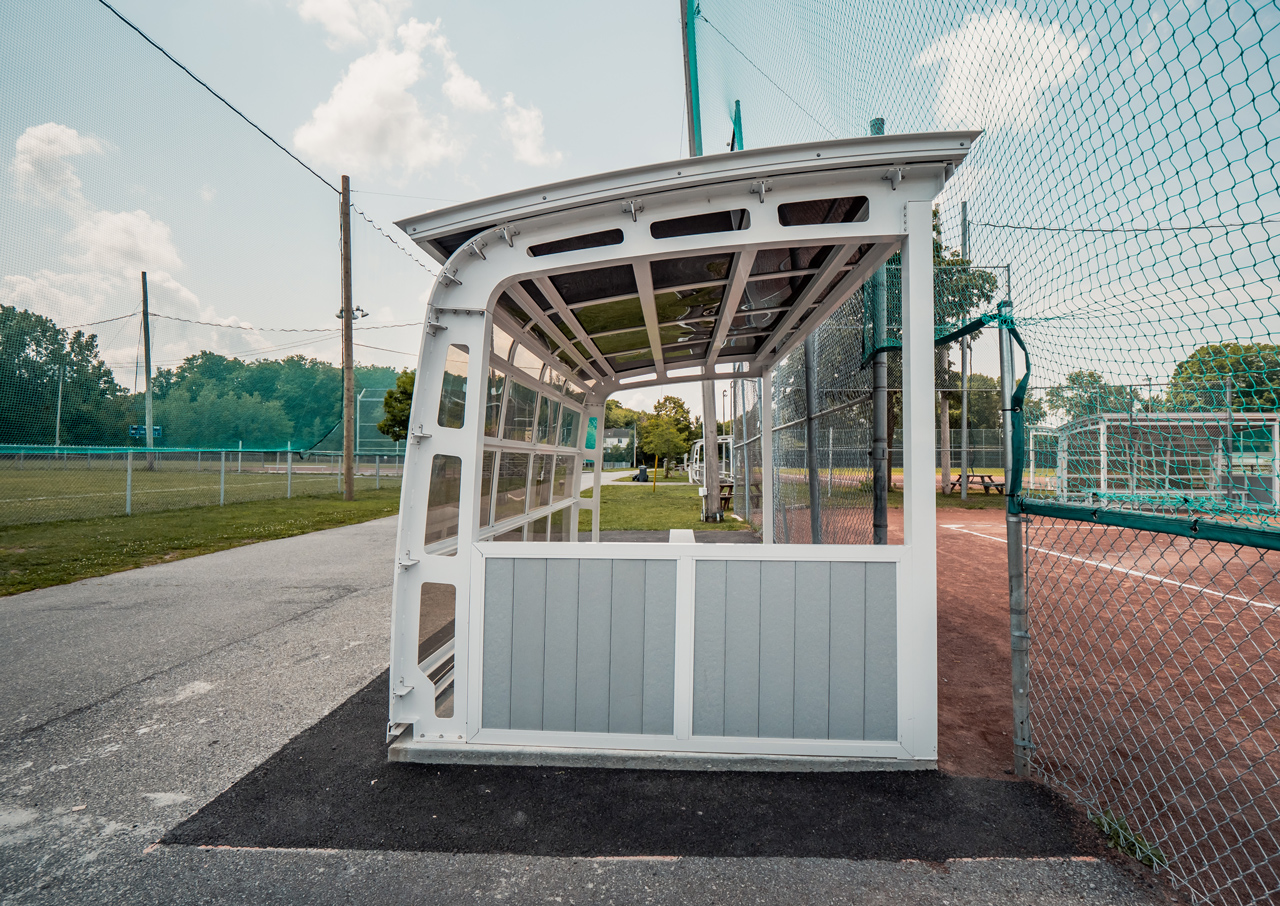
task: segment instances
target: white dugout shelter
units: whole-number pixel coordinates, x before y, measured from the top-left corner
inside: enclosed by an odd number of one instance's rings
[[[399,522],[392,633],[389,738],[393,760],[756,766],[804,762],[833,768],[934,766],[937,752],[935,515],[934,511],[932,202],[978,137],[974,131],[844,139],[688,159],[573,180],[432,212],[397,224],[443,266],[430,298],[412,407]],[[898,546],[772,544],[772,452],[763,444],[765,544],[599,543],[599,469],[591,499],[578,496],[583,462],[601,460],[605,400],[618,389],[729,377],[769,379],[770,370],[898,250],[902,252],[905,463],[904,543]],[[578,535],[579,512],[591,512],[591,541]]]

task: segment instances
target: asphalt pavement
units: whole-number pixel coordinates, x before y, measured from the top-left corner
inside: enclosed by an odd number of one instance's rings
[[[0,600],[0,703],[0,903],[446,903],[490,901],[584,903],[680,903],[1141,904],[1166,902],[1134,873],[1106,859],[1078,857],[899,860],[760,856],[735,857],[638,853],[621,858],[599,855],[547,856],[504,851],[499,834],[488,852],[406,851],[404,846],[377,848],[165,845],[159,841],[272,758],[277,766],[287,746],[366,687],[386,666],[395,520],[389,519],[221,552]],[[1019,814],[991,814],[1016,832]]]

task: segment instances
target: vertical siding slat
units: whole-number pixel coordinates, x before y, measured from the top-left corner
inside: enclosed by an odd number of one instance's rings
[[[676,594],[676,577],[677,565],[675,561],[649,560],[646,565],[644,620],[643,701],[642,732],[648,734],[674,734],[675,632]]]
[[[831,564],[824,562],[796,563],[795,632],[795,699],[794,734],[796,738],[823,739],[828,737],[831,637]]]
[[[797,585],[797,563],[785,561],[768,561],[761,564],[760,603],[759,733],[761,737],[792,738],[794,734],[794,713],[795,629],[796,603],[802,591]]]
[[[577,675],[575,730],[583,732],[605,732],[609,731],[611,605],[613,560],[581,560],[579,573]]]
[[[610,647],[609,732],[636,733],[642,732],[646,561],[636,560],[619,560],[614,562]]]
[[[725,561],[698,560],[695,565],[693,721],[692,733],[696,736],[724,736],[726,592],[727,565]]]
[[[512,621],[511,690],[511,710],[510,725],[512,729],[541,730],[543,714],[544,655],[547,564],[545,559],[522,558],[515,560]]]
[[[866,591],[866,564],[833,562],[831,566],[829,738],[855,740],[864,739],[864,687]]]
[[[896,739],[898,734],[897,719],[897,613],[895,564],[885,563],[867,564],[866,573],[866,654],[865,739]]]
[[[760,562],[729,561],[725,585],[726,616],[725,645],[725,703],[724,732],[726,736],[759,736],[760,630]]]
[[[575,727],[577,668],[578,602],[579,586],[579,561],[554,559],[547,563],[547,588],[543,709],[543,728],[550,731],[573,731]]]
[[[512,560],[495,558],[486,561],[483,654],[483,682],[482,725],[489,728],[507,729],[510,725],[512,614],[514,583],[514,564]]]

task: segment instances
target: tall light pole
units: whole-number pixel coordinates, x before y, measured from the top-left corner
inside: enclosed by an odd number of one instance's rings
[[[147,469],[154,470],[155,462],[153,449],[154,445],[151,344],[149,322],[149,306],[147,277],[146,272],[141,272],[142,304],[142,321],[145,374],[145,438]]]

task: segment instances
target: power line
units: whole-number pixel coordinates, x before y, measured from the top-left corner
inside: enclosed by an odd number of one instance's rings
[[[418,354],[369,345],[357,343],[353,343],[353,345],[363,348],[370,349],[408,356],[416,358]]]
[[[286,148],[185,66],[105,0],[97,1],[200,85],[269,141],[336,193],[340,192],[335,186]]]
[[[333,333],[340,332],[341,328],[264,328],[242,325],[221,324],[160,314],[152,312],[151,317],[198,325],[255,332],[323,333]],[[392,324],[379,324],[363,326],[356,326],[352,329],[359,330],[385,329],[422,326],[423,321]]]
[[[407,249],[400,245],[398,241],[386,232],[363,212],[352,203],[351,208],[379,233],[418,265],[422,267],[432,274],[436,273]]]
[[[368,190],[351,189],[352,193],[366,194],[402,198],[438,201],[452,203],[461,203],[462,200],[427,196],[379,192]]]

